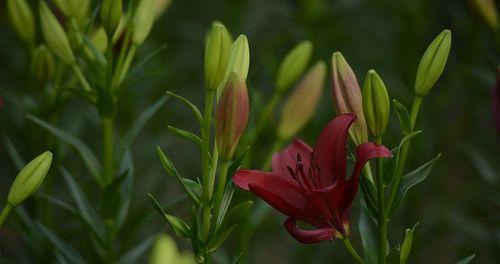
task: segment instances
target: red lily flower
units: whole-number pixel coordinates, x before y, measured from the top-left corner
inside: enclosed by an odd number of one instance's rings
[[[268,172],[253,170],[238,170],[232,179],[235,185],[242,189],[251,191],[279,211],[288,216],[284,226],[291,236],[303,243],[313,243],[336,238],[343,238],[349,235],[349,228],[348,219],[350,208],[358,188],[358,181],[364,164],[369,160],[376,157],[391,157],[391,153],[386,147],[369,142],[358,145],[356,153],[357,157],[352,176],[346,180],[347,138],[349,128],[356,118],[355,114],[342,114],[333,119],[324,129],[318,139],[314,150],[301,140],[297,139],[283,151],[274,155],[273,160],[272,172]],[[318,228],[314,230],[299,229],[296,224],[297,219],[301,221]]]

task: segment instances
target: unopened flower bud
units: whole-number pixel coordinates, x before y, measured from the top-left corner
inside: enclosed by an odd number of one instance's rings
[[[221,23],[216,21],[212,23],[212,26],[206,37],[205,50],[205,83],[207,89],[214,90],[218,88],[224,77],[227,66],[231,44],[232,44],[232,38],[225,26]]]
[[[93,46],[96,50],[97,51],[103,54],[107,52],[108,39],[104,27],[100,26],[102,27],[97,28],[90,36],[90,40]],[[85,52],[87,56],[90,60],[94,61],[96,60],[96,56],[94,55],[94,51],[88,46],[85,47]]]
[[[278,126],[278,134],[281,139],[287,140],[294,136],[303,128],[313,115],[322,93],[326,71],[326,65],[323,61],[319,61],[308,71],[285,102],[282,112],[280,122]]]
[[[498,11],[494,0],[469,0],[469,2],[481,18],[495,31],[498,27],[498,17],[497,13]]]
[[[451,34],[450,30],[444,30],[434,39],[425,52],[420,61],[417,72],[415,84],[415,93],[420,96],[426,96],[427,94],[434,85],[442,73],[445,67],[450,50],[451,44]]]
[[[133,31],[132,42],[136,45],[141,45],[145,40],[149,34],[152,28],[154,21],[154,17],[155,9],[154,0],[141,0],[138,5],[136,11],[133,21]]]
[[[248,74],[250,58],[248,41],[245,35],[240,35],[232,44],[230,49],[228,61],[223,80],[220,84],[218,91],[218,98],[226,85],[227,80],[233,72],[237,73],[240,78],[241,78],[242,82],[246,82],[246,79]]]
[[[112,37],[114,33],[120,22],[122,14],[122,0],[103,0],[100,11],[100,20],[108,36]]]
[[[172,0],[155,0],[155,19],[157,19],[161,17],[168,9],[170,6],[172,2]]]
[[[221,157],[225,160],[230,160],[233,156],[239,141],[246,127],[249,114],[249,103],[247,87],[245,83],[237,73],[232,73],[229,78],[223,93],[217,106],[216,115],[216,134],[217,148]]]
[[[362,98],[363,104],[363,110],[368,128],[373,136],[377,137],[383,135],[387,126],[390,106],[389,99],[386,87],[383,81],[378,74],[373,70],[369,70],[364,81]]]
[[[61,25],[57,19],[44,1],[40,1],[39,8],[40,6],[40,17],[42,30],[46,43],[49,48],[57,57],[63,61],[68,64],[74,63],[75,59],[66,33]]]
[[[59,10],[67,17],[71,16],[73,10],[71,0],[53,0],[52,2],[56,5]]]
[[[194,257],[191,253],[183,252],[179,252],[179,251],[174,239],[168,235],[162,234],[158,236],[151,252],[150,264],[162,264],[166,263],[185,264],[192,264],[196,263]]]
[[[313,47],[312,43],[309,41],[303,41],[296,46],[287,54],[285,58],[282,62],[279,69],[276,79],[276,87],[277,91],[282,92],[287,89],[302,75],[308,64],[312,53]]]
[[[29,43],[33,43],[35,38],[35,31],[34,16],[32,10],[26,1],[27,0],[7,0],[7,6],[9,17],[13,26],[20,38],[24,41]]]
[[[78,24],[82,26],[86,21],[86,20],[90,18],[89,14],[90,12],[91,0],[73,0],[73,15],[78,23]]]
[[[355,75],[353,71],[343,56],[339,51],[332,54],[332,89],[334,106],[336,110],[337,114],[352,113],[358,117],[355,122],[351,127],[349,131],[350,136],[353,141],[357,145],[367,142],[368,138],[365,118],[363,112],[363,108],[361,91]]]
[[[35,80],[39,83],[43,84],[53,76],[55,67],[53,56],[49,49],[43,44],[36,48],[33,52],[31,62],[31,73]]]
[[[13,183],[11,187],[7,198],[7,202],[13,207],[15,207],[21,203],[26,199],[32,195],[39,187],[43,181],[50,167],[52,160],[52,152],[46,151],[34,159],[25,166],[17,176]]]

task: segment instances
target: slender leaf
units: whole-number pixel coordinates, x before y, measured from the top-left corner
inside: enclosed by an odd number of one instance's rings
[[[38,222],[35,223],[37,227],[47,240],[51,241],[50,242],[58,252],[60,252],[63,257],[70,263],[85,263],[85,262],[81,256],[80,256],[76,250],[71,247],[64,241],[53,232],[45,227],[42,223]]]
[[[82,216],[87,222],[91,224],[91,226],[98,235],[102,238],[103,228],[97,217],[97,215],[94,210],[87,198],[69,172],[62,167],[61,172],[63,177],[77,206],[78,210]]]
[[[99,186],[104,187],[104,181],[101,175],[102,167],[97,158],[90,149],[84,142],[72,135],[67,132],[44,121],[34,116],[28,114],[27,118],[31,121],[48,131],[58,138],[74,148],[80,155],[90,173],[99,185]]]
[[[136,63],[134,63],[134,65],[132,69],[129,72],[128,76],[131,76],[135,74],[139,69],[143,68],[145,64],[146,64],[152,59],[160,53],[167,49],[167,45],[165,44],[154,50],[149,54],[143,58],[143,59]]]
[[[197,107],[193,104],[187,99],[181,96],[169,91],[166,93],[174,97],[179,100],[190,108],[193,112],[201,128],[202,127],[204,126],[204,121],[203,116]]]
[[[224,242],[229,236],[236,227],[238,225],[236,224],[233,225],[223,229],[222,231],[217,233],[211,240],[209,244],[208,249],[211,252],[215,252]]]
[[[151,193],[148,194],[148,195],[154,207],[165,219],[177,236],[187,238],[191,236],[191,231],[189,226],[181,219],[172,215],[166,213],[165,211]]]
[[[418,225],[419,223],[417,222],[411,229],[407,229],[405,233],[405,238],[401,247],[400,259],[400,263],[403,264],[405,264],[406,263],[411,250],[412,243],[413,237],[413,233]]]
[[[101,65],[106,65],[107,63],[106,59],[102,52],[99,51],[88,37],[83,34],[79,34],[83,37],[83,41],[85,45],[85,47],[86,45],[94,56],[97,62]]]
[[[474,258],[475,258],[475,254],[473,254],[457,262],[456,264],[466,264],[471,263]]]
[[[120,162],[124,154],[130,147],[140,131],[151,117],[159,110],[161,106],[165,104],[165,102],[171,97],[163,96],[159,99],[152,105],[143,112],[136,120],[134,124],[130,127],[128,131],[123,137],[120,141],[115,157],[115,161],[118,163]]]
[[[126,172],[125,178],[120,190],[120,195],[121,197],[119,205],[118,212],[116,216],[116,229],[119,230],[124,223],[131,204],[133,192],[133,178],[135,174],[135,170],[131,151],[127,151],[122,162],[121,166],[121,170]]]
[[[399,207],[409,189],[419,183],[426,179],[432,170],[432,169],[441,156],[439,153],[435,158],[422,165],[413,171],[402,177],[396,196],[394,203],[391,208],[389,215],[392,216]]]
[[[184,178],[180,176],[180,175],[177,170],[173,164],[170,160],[159,147],[157,147],[157,151],[158,155],[159,156],[164,168],[168,174],[175,177],[181,185],[182,187],[185,191],[193,200],[195,202],[200,205],[201,204],[201,200],[200,196],[197,195],[197,191],[187,184]]]
[[[4,134],[4,141],[6,149],[14,164],[14,165],[19,172],[22,169],[26,163],[19,153],[17,149],[14,145],[10,138],[9,138],[7,134]]]
[[[117,263],[122,264],[129,264],[140,263],[141,258],[147,253],[152,246],[155,241],[156,235],[154,235],[145,239],[140,243],[131,249],[128,250],[124,255],[119,258]]]
[[[232,207],[228,212],[224,220],[222,225],[222,229],[229,228],[234,225],[235,225],[239,224],[242,219],[247,215],[252,207],[253,203],[253,201],[246,201]]]
[[[217,227],[219,227],[221,225],[224,218],[226,214],[230,204],[231,203],[234,192],[234,187],[231,181],[229,181],[225,190],[223,198],[221,202],[220,211],[218,215],[217,223]]]
[[[362,208],[360,215],[358,226],[363,248],[364,258],[367,264],[377,264],[377,255],[379,244],[378,246],[377,232],[377,228],[374,222],[367,212],[366,204],[364,202]]]
[[[171,132],[180,137],[185,139],[189,140],[194,143],[201,148],[202,144],[202,141],[200,137],[191,132],[181,129],[168,125],[167,127]]]
[[[401,103],[396,100],[393,100],[393,104],[394,110],[396,114],[397,115],[401,130],[402,131],[404,135],[408,135],[412,132],[410,115],[406,107]]]
[[[384,163],[387,164],[385,172],[385,176],[384,181],[386,185],[390,185],[397,176],[396,173],[398,172],[398,168],[400,157],[401,151],[403,147],[410,143],[412,139],[422,133],[422,131],[416,131],[409,134],[402,139],[399,144],[395,149],[391,150],[392,153],[394,158],[392,159],[384,159]]]

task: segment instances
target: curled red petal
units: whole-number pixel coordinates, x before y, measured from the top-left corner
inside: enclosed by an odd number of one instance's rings
[[[345,179],[346,173],[347,141],[347,139],[349,128],[357,117],[353,114],[348,113],[339,115],[332,120],[328,124],[321,133],[315,145],[314,152],[318,159],[319,166],[321,169],[323,182],[323,186],[326,186],[340,179]]]
[[[313,230],[307,230],[299,229],[296,225],[296,219],[288,218],[284,223],[285,228],[293,238],[302,243],[308,244],[321,242],[321,241],[334,239],[336,234],[335,230],[331,228],[325,228]]]
[[[288,146],[282,151],[274,154],[272,160],[272,170],[275,174],[282,175],[289,175],[287,167],[295,168],[297,159],[297,154],[300,154],[303,163],[306,169],[310,167],[310,156],[313,150],[308,144],[299,139],[295,139],[293,143]]]
[[[291,179],[279,176],[271,173],[253,170],[238,170],[232,179],[235,185],[242,189],[251,191],[272,206],[284,214],[290,216],[302,218],[304,217],[304,210],[306,199],[305,195],[297,182]]]

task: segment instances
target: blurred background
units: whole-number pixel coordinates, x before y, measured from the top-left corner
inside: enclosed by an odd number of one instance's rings
[[[276,73],[283,56],[298,42],[308,39],[314,43],[313,61],[322,60],[329,64],[333,51],[342,51],[361,82],[369,69],[376,69],[386,83],[390,96],[409,106],[412,100],[415,75],[420,57],[434,37],[444,29],[452,30],[452,48],[445,72],[424,102],[417,125],[424,133],[413,141],[414,151],[410,153],[408,168],[414,168],[441,152],[443,156],[428,179],[410,191],[407,201],[390,224],[390,239],[394,244],[403,240],[405,230],[418,222],[409,263],[453,263],[473,253],[477,255],[475,263],[498,263],[500,256],[500,142],[492,114],[492,97],[499,58],[500,39],[497,22],[485,18],[472,1],[440,0],[246,0],[239,1],[221,0],[174,0],[169,8],[157,22],[138,56],[143,57],[160,50],[152,60],[136,71],[127,91],[119,103],[117,133],[129,127],[140,112],[169,90],[189,98],[200,107],[203,101],[203,54],[205,33],[214,19],[223,22],[234,35],[246,34],[250,42],[251,60],[248,82],[254,112],[272,95]],[[136,171],[132,213],[126,223],[128,232],[120,238],[123,244],[133,245],[162,230],[172,233],[149,203],[146,193],[153,192],[165,206],[176,200],[181,192],[176,182],[165,174],[155,152],[155,146],[161,146],[170,155],[183,175],[197,178],[200,160],[197,147],[167,132],[167,124],[196,131],[196,122],[189,110],[177,101],[169,100],[142,131],[133,148]],[[46,132],[26,121],[25,114],[44,115],[37,111],[36,90],[26,77],[29,70],[29,57],[12,28],[5,12],[5,1],[0,1],[0,96],[0,133],[9,138],[25,159],[30,159],[47,147]],[[250,240],[249,263],[349,263],[350,259],[338,241],[304,246],[292,239],[281,226],[285,217],[273,210],[264,220]],[[82,99],[72,98],[60,109],[50,109],[61,113],[59,125],[85,141],[100,154],[100,130],[96,111]],[[28,245],[15,228],[15,216],[0,232],[0,262],[44,262],[27,254]],[[314,117],[299,136],[312,145],[322,127],[335,115],[330,94],[330,81],[326,81],[323,97]],[[88,194],[96,190],[75,152],[61,146],[60,161],[74,172],[79,182]],[[0,150],[0,192],[4,198],[17,171],[7,151],[3,138]],[[64,230],[59,235],[77,244],[80,230],[65,212],[53,209],[51,222]],[[385,137],[389,147],[395,146],[401,138],[395,115],[391,113],[390,128]],[[50,176],[52,195],[68,201],[66,188],[56,173]],[[220,254],[235,255],[240,241],[236,230]],[[356,218],[360,208],[356,202],[351,219],[354,244],[360,248]],[[190,207],[182,202],[169,210],[187,219]],[[271,138],[274,127],[270,126],[254,149],[270,147],[265,138]],[[29,214],[41,214],[40,209],[27,203]],[[187,241],[178,240],[179,246],[185,250],[191,249]],[[46,254],[47,261],[54,258]],[[496,16],[497,10],[489,10]]]

